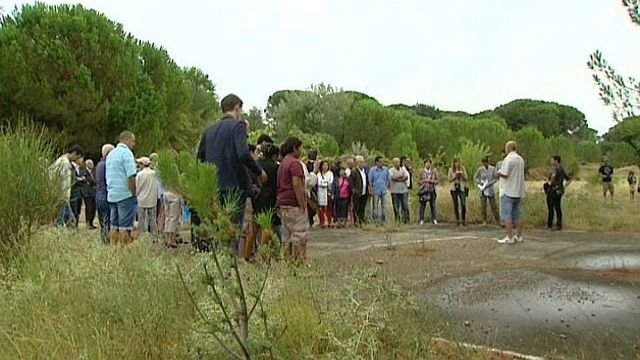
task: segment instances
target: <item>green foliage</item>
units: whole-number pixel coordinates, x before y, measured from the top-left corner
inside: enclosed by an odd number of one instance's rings
[[[61,185],[62,179],[59,173],[49,170],[56,141],[51,140],[51,134],[40,126],[31,125],[21,116],[10,126],[0,126],[0,162],[2,166],[2,175],[6,181],[0,182],[0,263],[7,261],[13,256],[15,251],[26,241],[34,228],[44,224],[56,214],[56,210],[63,203],[63,190]]]
[[[473,176],[474,170],[480,166],[482,159],[490,154],[490,148],[482,143],[474,143],[473,141],[463,138],[461,141],[462,144],[460,152],[457,156],[461,159],[463,166],[465,166],[467,170],[469,177]]]
[[[625,142],[604,142],[601,146],[611,165],[615,167],[619,167],[638,164],[639,160],[638,154],[636,150],[632,146]]]
[[[348,154],[358,156],[358,155],[362,156],[366,159],[370,159],[374,158],[378,156],[383,156],[380,152],[374,149],[369,149],[366,145],[366,144],[358,142],[356,142],[352,144],[350,149],[348,150]]]
[[[377,148],[387,154],[389,154],[390,146],[390,138],[399,132],[394,125],[394,111],[384,107],[375,101],[369,100],[356,101],[345,119],[344,126],[344,140],[341,144],[343,149],[347,149],[354,143],[358,142],[367,145],[368,148]]]
[[[296,127],[293,127],[288,136],[295,136],[302,140],[303,144],[303,149],[307,150],[314,149],[318,151],[320,155],[330,157],[338,155],[340,150],[338,145],[334,138],[331,135],[323,133],[317,133],[313,134],[305,133]]]
[[[47,5],[39,3],[25,6],[0,20],[0,116],[10,116],[20,113],[28,113],[36,121],[55,131],[65,133],[67,143],[78,143],[95,156],[103,143],[113,142],[121,130],[128,129],[137,133],[138,150],[147,153],[161,146],[179,149],[190,149],[194,147],[205,124],[212,121],[217,113],[217,100],[212,83],[199,70],[179,68],[162,48],[137,40],[125,32],[121,25],[107,19],[104,15],[79,5]]]
[[[390,156],[395,157],[399,157],[404,156],[413,162],[418,164],[420,159],[415,141],[414,141],[409,133],[401,133],[393,138],[389,152]]]
[[[276,135],[275,129],[271,128],[272,127],[268,127],[261,130],[255,131],[255,130],[250,133],[249,136],[248,140],[248,144],[253,144],[258,145],[257,143],[258,139],[261,135],[266,134],[270,136],[277,144],[277,140],[275,139]]]
[[[270,98],[270,103],[267,109],[267,117],[273,121],[278,137],[285,138],[295,127],[304,133],[314,134],[319,133],[325,133],[332,136],[338,144],[342,144],[345,133],[344,121],[353,103],[352,96],[330,86],[322,83],[318,85],[312,85],[308,91],[293,91],[279,92]]]
[[[232,220],[234,212],[244,210],[244,204],[238,202],[239,198],[238,193],[221,199],[217,179],[217,169],[211,164],[198,162],[191,153],[183,152],[177,156],[167,151],[159,154],[158,172],[161,178],[167,186],[187,200],[200,216],[201,224],[193,228],[194,233],[204,242],[208,244],[210,252],[201,258],[200,282],[205,285],[207,290],[193,294],[189,292],[189,296],[199,315],[199,319],[196,323],[200,336],[217,343],[226,355],[235,358],[250,358],[255,348],[262,348],[262,342],[269,342],[267,318],[263,303],[263,294],[267,283],[275,241],[268,244],[262,244],[261,254],[266,255],[263,266],[253,267],[240,262],[236,249],[241,229]],[[258,314],[264,325],[264,335],[256,336],[255,331],[250,331],[250,324],[255,325]],[[264,230],[271,230],[271,215],[264,215],[259,219]],[[181,279],[188,288],[185,280],[180,272]]]
[[[579,172],[580,162],[575,150],[575,142],[567,137],[561,136],[559,137],[553,137],[548,140],[549,158],[552,156],[557,155],[561,156],[564,168],[570,176],[575,176]]]
[[[514,133],[516,141],[518,144],[518,151],[524,159],[528,169],[547,166],[548,162],[548,145],[544,138],[543,134],[540,131],[533,127],[526,127]]]
[[[588,141],[578,141],[575,145],[575,151],[581,163],[595,163],[600,161],[603,155],[600,146],[594,142]]]
[[[640,84],[635,77],[627,77],[619,74],[606,60],[601,51],[596,51],[591,54],[587,66],[593,71],[593,79],[599,89],[599,94],[603,102],[612,108],[613,118],[617,121],[640,115]],[[640,2],[637,0],[622,0],[622,4],[626,9],[630,19],[636,25],[640,25]]]
[[[192,329],[192,323],[195,316],[193,307],[188,301],[175,269],[178,263],[188,272],[192,269],[192,256],[185,254],[170,254],[160,251],[142,239],[124,248],[106,247],[99,242],[96,233],[47,230],[33,236],[21,251],[9,270],[0,274],[0,315],[4,336],[0,337],[0,351],[4,359],[33,359],[43,357],[56,359],[184,359],[188,349],[186,338]]]
[[[510,128],[515,131],[519,130],[527,126],[532,126],[536,128],[546,137],[561,135],[570,135],[578,130],[588,129],[588,125],[584,114],[572,107],[555,103],[535,100],[516,100],[499,107],[494,110],[495,114],[505,119]]]
[[[609,130],[603,137],[606,142],[625,142],[634,148],[639,155],[640,153],[640,117],[631,117],[623,120]]]
[[[265,129],[266,125],[265,121],[263,117],[262,111],[256,107],[252,107],[249,112],[244,114],[243,117],[245,119],[249,122],[250,130],[255,131],[259,131]]]

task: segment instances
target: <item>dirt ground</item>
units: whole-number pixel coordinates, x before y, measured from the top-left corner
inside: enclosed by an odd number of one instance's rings
[[[457,334],[456,340],[554,358],[570,357],[591,358],[640,359],[640,233],[611,233],[526,231],[524,244],[502,245],[495,241],[504,235],[501,228],[472,226],[462,228],[445,225],[406,228],[399,232],[356,230],[311,230],[309,250],[312,266],[327,266],[337,271],[371,267],[376,267],[393,276],[427,306],[436,306],[448,315]]]

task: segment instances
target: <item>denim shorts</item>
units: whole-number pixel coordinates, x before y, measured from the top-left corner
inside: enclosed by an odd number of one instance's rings
[[[503,221],[507,221],[512,222],[520,221],[522,217],[521,210],[521,198],[515,198],[504,195],[500,197],[500,214]]]
[[[110,209],[110,222],[112,230],[133,230],[133,226],[135,218],[137,211],[137,200],[135,197],[131,197],[116,203],[109,203]]]

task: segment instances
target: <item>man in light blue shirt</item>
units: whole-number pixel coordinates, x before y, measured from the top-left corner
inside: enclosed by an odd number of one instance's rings
[[[131,150],[135,145],[135,138],[134,134],[128,131],[123,131],[120,135],[118,144],[115,149],[110,152],[106,160],[107,200],[110,206],[110,218],[111,226],[110,241],[113,243],[127,243],[132,240],[131,233],[137,209],[136,190],[136,181],[135,177],[137,172],[135,159]]]
[[[386,222],[386,195],[390,185],[390,177],[388,169],[383,166],[383,158],[379,156],[375,160],[375,167],[369,171],[369,192],[373,195],[372,212],[372,216],[375,223],[379,225],[384,225]]]

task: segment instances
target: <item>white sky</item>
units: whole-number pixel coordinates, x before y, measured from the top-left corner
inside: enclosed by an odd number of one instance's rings
[[[586,114],[590,125],[602,133],[613,125],[609,109],[602,105],[586,64],[590,52],[599,48],[618,70],[629,75],[640,75],[635,66],[640,58],[640,29],[631,23],[619,0],[313,0],[234,0],[230,1],[158,0],[85,0],[80,2],[105,14],[137,37],[164,46],[180,66],[197,66],[210,75],[221,95],[234,91],[244,99],[247,106],[265,107],[268,96],[278,89],[304,89],[313,83],[325,82],[346,89],[367,93],[385,104],[423,102],[447,110],[483,111],[520,97],[554,101],[575,106]],[[24,2],[0,0],[5,12]],[[49,4],[68,1],[44,1]]]

